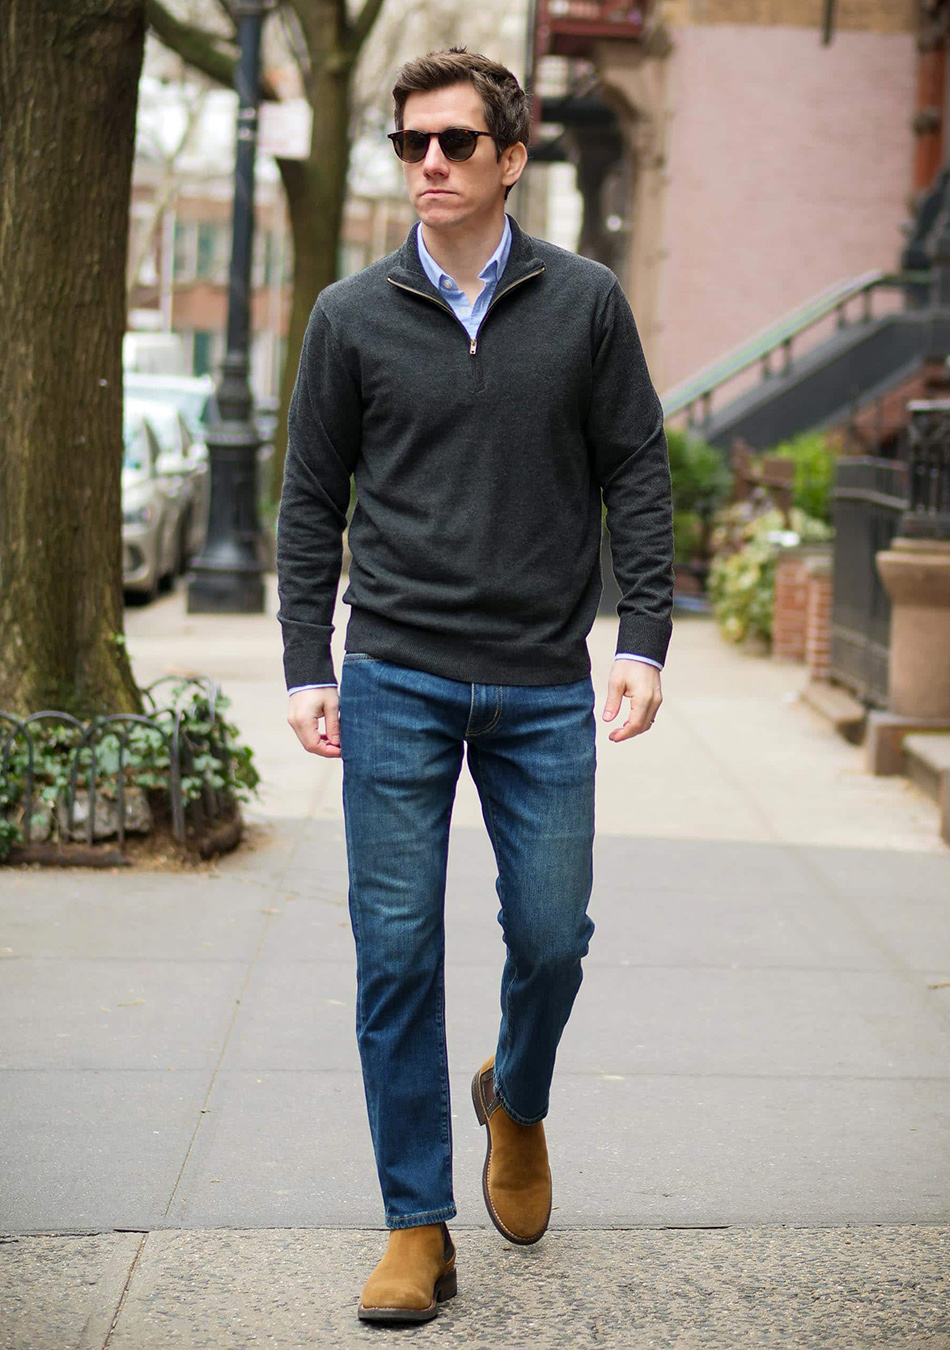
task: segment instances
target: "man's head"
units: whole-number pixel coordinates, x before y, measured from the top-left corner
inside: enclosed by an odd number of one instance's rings
[[[459,152],[451,144],[447,155],[434,134],[421,160],[403,163],[411,201],[425,224],[437,228],[462,226],[498,209],[521,174],[526,163],[530,118],[527,96],[510,70],[482,55],[457,47],[413,59],[399,70],[393,92],[396,130],[435,133],[452,129],[487,132],[477,138],[471,155],[463,160],[452,157]]]

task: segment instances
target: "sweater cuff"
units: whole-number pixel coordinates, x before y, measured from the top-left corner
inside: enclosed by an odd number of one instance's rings
[[[308,685],[336,683],[330,647],[332,626],[322,626],[310,625],[280,618],[284,644],[283,667],[287,689]]]
[[[672,622],[669,618],[664,620],[641,614],[626,614],[621,616],[616,651],[634,653],[650,658],[662,667],[665,663],[672,632]]]

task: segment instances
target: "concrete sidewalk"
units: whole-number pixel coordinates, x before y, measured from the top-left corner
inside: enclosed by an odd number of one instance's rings
[[[903,780],[868,778],[860,757],[797,701],[801,670],[742,655],[721,643],[708,619],[678,619],[655,729],[627,745],[613,746],[601,725],[593,945],[575,1015],[563,1040],[548,1131],[556,1186],[553,1232],[534,1250],[509,1249],[488,1224],[479,1192],[483,1140],[468,1103],[468,1077],[494,1043],[501,957],[493,863],[474,791],[464,768],[453,823],[448,896],[448,1015],[454,1098],[460,1294],[431,1326],[398,1333],[449,1345],[602,1346],[950,1346],[950,853],[937,837],[935,806]],[[353,953],[347,918],[339,766],[302,753],[287,724],[274,617],[187,617],[180,594],[128,615],[129,644],[140,683],[171,672],[206,672],[220,681],[266,779],[261,804],[252,812],[251,847],[195,872],[0,872],[0,1024],[0,1232],[0,1348],[357,1345],[380,1332],[356,1325],[354,1301],[383,1241],[353,1033]],[[615,624],[598,619],[590,643],[601,708]]]

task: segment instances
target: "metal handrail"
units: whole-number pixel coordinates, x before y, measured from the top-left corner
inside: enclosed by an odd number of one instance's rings
[[[823,319],[837,311],[839,329],[847,325],[846,304],[858,296],[864,296],[863,321],[871,320],[871,296],[877,288],[906,288],[912,285],[927,285],[932,279],[932,273],[924,271],[897,273],[875,270],[863,273],[856,278],[836,283],[665,393],[661,400],[665,417],[670,418],[687,409],[692,413],[696,404],[701,402],[703,421],[710,416],[712,395],[717,389],[758,362],[763,363],[763,379],[773,375],[769,359],[781,347],[783,356],[782,374],[788,373],[791,365],[791,346],[794,339]]]

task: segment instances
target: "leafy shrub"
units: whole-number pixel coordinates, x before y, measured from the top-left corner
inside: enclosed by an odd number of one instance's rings
[[[708,532],[717,509],[730,493],[733,477],[721,453],[700,438],[685,430],[668,428],[666,432],[670,466],[674,515],[674,544],[676,562],[686,562],[707,552]]]
[[[762,457],[791,459],[794,463],[793,503],[807,516],[827,522],[831,519],[831,496],[837,447],[836,439],[821,432],[804,432],[771,448]]]
[[[736,644],[755,638],[771,643],[774,606],[775,563],[783,544],[825,541],[830,535],[830,528],[822,521],[811,518],[795,507],[791,513],[791,531],[786,530],[782,513],[775,508],[754,516],[750,503],[743,502],[728,508],[719,515],[712,538],[717,550],[710,568],[707,584],[714,614],[723,636]]]
[[[112,802],[118,800],[120,768],[124,771],[125,788],[167,792],[171,769],[169,745],[159,726],[171,730],[171,717],[156,713],[157,727],[139,723],[118,724],[115,730],[105,727],[94,739],[94,746],[76,750],[82,735],[78,728],[54,721],[29,724],[33,750],[32,810],[51,811],[68,792],[75,763],[77,789],[86,790],[93,775],[96,796]],[[181,792],[185,805],[198,801],[209,791],[221,794],[229,802],[247,801],[257,790],[259,777],[250,748],[239,741],[239,729],[222,716],[231,701],[218,693],[214,703],[214,717],[204,689],[183,683],[171,689],[170,706],[181,708],[180,738],[187,751],[182,763]],[[29,748],[24,737],[3,724],[0,729],[4,741],[10,736],[6,758],[0,762],[0,862],[22,838],[21,823],[26,805]]]

